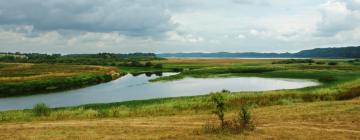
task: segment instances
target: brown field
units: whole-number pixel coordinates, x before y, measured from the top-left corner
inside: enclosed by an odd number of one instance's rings
[[[61,139],[158,139],[251,139],[310,139],[314,140],[319,139],[334,139],[338,140],[355,139],[360,139],[360,98],[347,101],[332,101],[308,103],[301,103],[285,105],[280,105],[256,108],[252,110],[256,129],[252,132],[247,132],[241,135],[229,134],[204,134],[201,128],[206,121],[210,121],[216,123],[216,117],[208,113],[204,113],[189,115],[157,116],[151,117],[118,118],[85,120],[42,121],[27,122],[5,123],[0,124],[0,139],[8,140],[13,139],[50,139],[54,140]],[[226,116],[228,120],[234,117],[235,112],[227,112]]]
[[[97,66],[72,65],[56,64],[57,65],[45,64],[39,64],[19,63],[0,63],[0,64],[7,65],[6,67],[0,67],[0,81],[5,82],[22,82],[32,80],[40,80],[59,77],[70,77],[88,73],[89,74],[103,74],[108,73],[112,71],[117,71],[117,69],[109,67]]]

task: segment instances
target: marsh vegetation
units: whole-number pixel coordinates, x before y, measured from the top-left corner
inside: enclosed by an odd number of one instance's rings
[[[190,77],[200,78],[219,77],[247,77],[252,76],[263,77],[311,79],[324,83],[320,86],[300,89],[250,92],[219,92],[223,99],[225,109],[216,114],[224,114],[224,125],[226,120],[231,121],[235,119],[240,120],[235,124],[242,124],[248,121],[249,110],[252,115],[251,119],[256,128],[253,132],[245,132],[255,139],[257,134],[261,134],[261,137],[273,134],[275,138],[287,138],[286,134],[308,134],[308,126],[299,122],[304,122],[315,125],[310,128],[324,129],[314,124],[324,124],[338,128],[341,133],[337,135],[346,138],[350,137],[355,138],[358,133],[359,129],[358,117],[360,112],[358,105],[360,93],[360,69],[359,65],[355,65],[347,60],[342,60],[314,59],[315,63],[311,65],[307,63],[282,64],[272,63],[283,60],[270,60],[212,59],[171,59],[167,60],[157,60],[151,63],[161,63],[164,71],[171,69],[180,68],[184,71],[177,75],[162,77],[154,80],[153,82],[160,81],[175,80]],[[180,125],[188,125],[189,129],[183,129],[179,127],[178,132],[191,133],[195,130],[203,129],[207,119],[210,125],[205,127],[211,128],[220,126],[218,119],[220,117],[213,115],[214,108],[214,104],[209,101],[210,95],[202,95],[198,96],[168,98],[101,104],[93,104],[74,107],[68,107],[51,109],[49,115],[35,116],[33,109],[0,112],[0,118],[2,122],[19,122],[30,121],[35,123],[38,121],[48,121],[53,122],[75,120],[84,121],[94,119],[114,119],[115,122],[121,121],[139,119],[138,122],[146,122],[148,117],[153,118],[155,126],[160,125],[166,125],[164,119],[170,121],[173,117],[177,119],[175,126]],[[316,138],[333,136],[329,127],[329,131],[322,131],[312,130],[312,137]],[[127,72],[141,72],[147,69],[124,67]],[[199,137],[206,137],[209,135],[223,135],[218,133],[194,133]],[[195,122],[202,125],[189,126],[186,121]],[[298,127],[302,126],[305,129],[295,131],[289,126]],[[11,64],[5,63],[0,65],[1,69],[7,68]],[[328,65],[331,61],[336,61],[338,65]],[[347,125],[341,127],[333,124],[343,123]],[[250,106],[251,108],[240,108],[244,106]],[[325,64],[316,64],[316,62],[322,62]],[[175,136],[182,135],[174,132]],[[245,137],[241,133],[238,137]],[[272,125],[277,125],[276,130],[272,131],[276,127]],[[130,127],[125,130],[133,130]],[[274,133],[280,131],[284,133]],[[121,71],[122,67],[118,67]]]

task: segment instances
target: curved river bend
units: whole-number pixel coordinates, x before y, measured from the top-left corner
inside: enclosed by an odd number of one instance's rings
[[[85,88],[67,91],[48,94],[42,94],[29,96],[2,98],[0,100],[0,110],[27,109],[32,108],[34,104],[42,102],[45,103],[51,107],[62,107],[96,103],[107,103],[134,100],[139,100],[156,98],[167,97],[191,96],[208,94],[208,93],[225,89],[232,91],[265,91],[283,89],[292,89],[301,88],[320,85],[316,82],[307,80],[289,79],[268,78],[248,77],[218,78],[186,78],[181,80],[166,82],[159,82],[151,83],[147,80],[159,77],[155,75],[147,76],[144,74],[136,76],[128,75],[108,83],[101,84]],[[163,76],[173,75],[177,73],[164,73]]]

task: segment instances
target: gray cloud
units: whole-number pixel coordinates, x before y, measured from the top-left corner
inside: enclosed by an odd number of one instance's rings
[[[210,52],[221,51],[244,52],[248,51],[277,52],[296,51],[318,47],[325,47],[344,44],[358,45],[360,30],[360,5],[359,0],[315,0],[294,1],[272,0],[142,0],[0,0],[0,51],[42,52],[77,53],[118,52],[122,53],[129,52],[182,52],[203,51]],[[339,5],[333,4],[337,2],[344,3]]]
[[[234,3],[248,5],[259,5],[266,6],[270,4],[267,0],[233,0]]]
[[[320,10],[321,16],[321,20],[319,23],[318,22],[316,35],[321,36],[330,37],[328,36],[333,36],[340,32],[352,30],[358,27],[359,27],[360,17],[360,2],[353,0],[346,0],[342,1],[340,0],[338,1],[329,1],[321,6]]]
[[[49,0],[45,1],[41,0],[33,0],[29,1],[17,0],[8,1],[4,0],[0,2],[0,25],[32,25],[37,30],[49,31],[54,30],[74,30],[94,32],[118,32],[123,34],[136,36],[161,35],[165,32],[173,29],[175,25],[171,20],[171,15],[168,10],[169,4],[159,0],[150,0],[146,1],[134,0],[74,0]]]

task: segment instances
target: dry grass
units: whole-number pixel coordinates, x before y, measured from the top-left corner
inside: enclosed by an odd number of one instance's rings
[[[45,80],[50,78],[65,77],[69,77],[76,76],[81,74],[88,73],[101,74],[112,73],[117,70],[117,69],[109,67],[98,66],[76,65],[70,65],[58,64],[54,65],[44,64],[40,64],[18,63],[0,63],[1,64],[7,64],[7,66],[2,68],[0,68],[0,81],[3,82],[22,82],[32,80]]]
[[[360,139],[360,98],[348,101],[317,102],[313,103],[302,103],[289,105],[275,106],[256,108],[252,110],[256,127],[255,131],[246,133],[241,135],[221,134],[206,134],[202,132],[201,127],[207,121],[216,121],[216,117],[208,113],[204,113],[193,115],[182,115],[149,117],[123,118],[88,120],[45,121],[37,122],[7,123],[0,124],[0,139],[90,139],[336,139],[340,140],[351,139]],[[235,112],[229,112],[225,115],[228,119],[232,118]]]
[[[12,81],[12,82],[16,81],[16,82],[32,80],[45,79],[59,77],[69,77],[74,76],[80,74],[78,73],[62,73],[58,72],[60,73],[46,73],[38,75],[26,76],[10,77],[0,77],[0,81]]]
[[[22,64],[8,63],[7,64],[11,65],[7,67],[5,67],[0,69],[2,71],[20,71],[27,70],[32,68],[34,64],[26,63]]]

